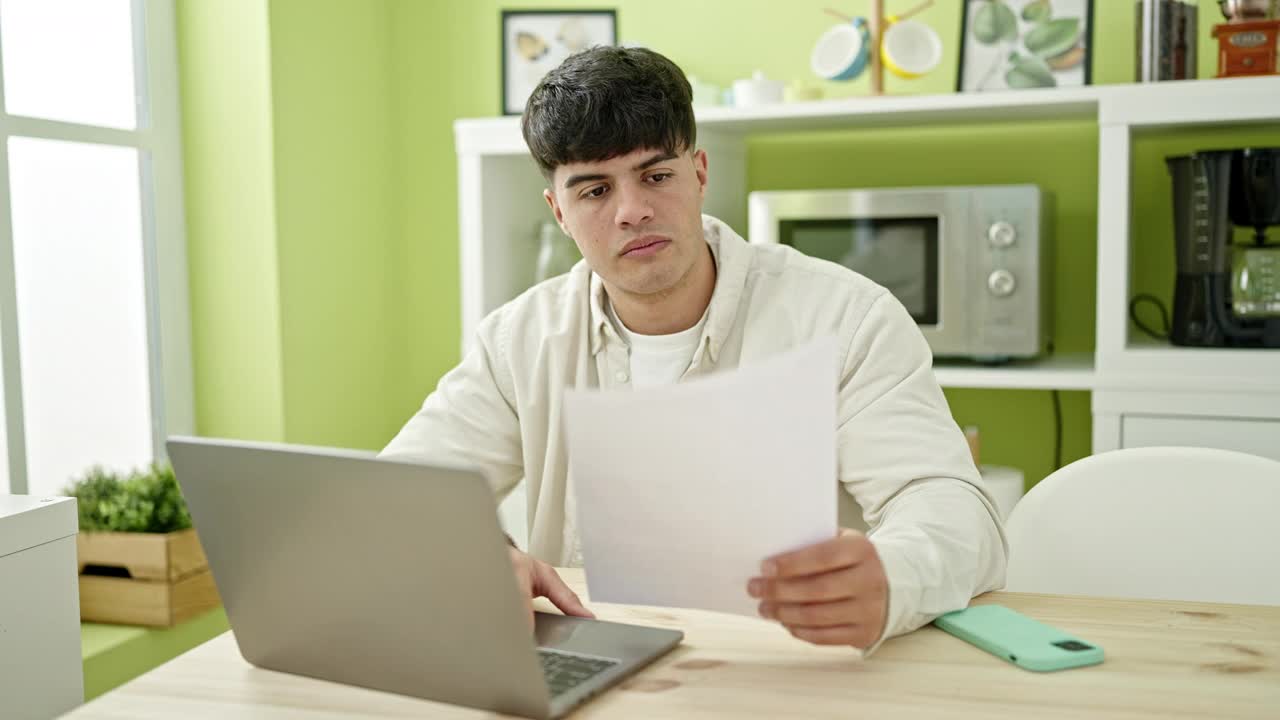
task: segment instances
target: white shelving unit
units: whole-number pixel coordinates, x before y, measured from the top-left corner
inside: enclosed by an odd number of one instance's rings
[[[1097,375],[1095,371],[1093,355],[1088,353],[1064,353],[1043,359],[990,366],[978,365],[936,364],[934,370],[937,380],[943,387],[972,388],[1092,390],[1097,386]]]
[[[1204,127],[1261,123],[1280,127],[1280,77],[1230,81],[1216,80],[1170,84],[1168,93],[1120,92],[1099,105],[1098,282],[1095,361],[1099,383],[1092,396],[1094,452],[1132,446],[1196,444],[1238,450],[1280,459],[1280,351],[1196,348],[1181,348],[1149,340],[1130,326],[1127,311],[1130,295],[1131,229],[1131,146],[1141,134],[1173,127]]]
[[[709,152],[711,178],[705,209],[741,231],[746,229],[746,137],[753,134],[881,127],[961,126],[992,121],[1086,119],[1097,121],[1099,131],[1097,314],[1096,350],[1093,354],[1056,356],[1033,362],[991,367],[937,366],[938,382],[948,387],[1093,390],[1094,451],[1123,447],[1126,415],[1186,416],[1197,420],[1245,418],[1252,422],[1276,422],[1275,446],[1280,447],[1280,352],[1194,349],[1144,343],[1130,331],[1128,319],[1130,244],[1131,147],[1134,136],[1160,128],[1280,122],[1280,76],[951,95],[861,98],[750,108],[698,109],[698,144]],[[462,279],[463,344],[467,344],[482,317],[532,284],[536,225],[549,216],[540,195],[544,184],[521,137],[518,117],[459,120],[454,126],[458,158]]]

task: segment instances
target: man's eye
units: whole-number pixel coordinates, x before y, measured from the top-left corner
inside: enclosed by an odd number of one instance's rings
[[[583,197],[588,198],[598,198],[603,196],[607,191],[606,186],[596,186],[584,193]]]
[[[670,178],[674,174],[670,173],[657,173],[650,176],[650,180],[655,184],[660,184],[664,182]]]

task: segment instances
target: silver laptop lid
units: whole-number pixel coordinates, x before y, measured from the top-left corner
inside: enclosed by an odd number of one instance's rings
[[[508,713],[545,718],[551,703],[498,523],[492,491],[482,475],[474,471],[425,466],[378,459],[367,453],[243,442],[174,437],[166,445],[243,657],[259,667]]]

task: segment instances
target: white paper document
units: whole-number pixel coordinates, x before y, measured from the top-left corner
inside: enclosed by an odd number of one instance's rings
[[[758,603],[745,588],[766,557],[833,538],[836,532],[837,500],[835,425],[837,377],[835,340],[822,339],[759,363],[670,386],[620,391],[567,391],[564,399],[570,474],[590,596],[593,601],[698,608],[756,616]]]

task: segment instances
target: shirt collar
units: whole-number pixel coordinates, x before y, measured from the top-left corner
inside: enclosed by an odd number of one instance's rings
[[[746,241],[723,222],[711,216],[702,215],[704,237],[711,251],[716,264],[716,282],[707,312],[703,335],[698,346],[705,345],[713,363],[717,362],[721,346],[734,324],[751,257]],[[607,340],[622,342],[609,320],[605,305],[606,294],[602,279],[592,272],[589,285],[590,327],[590,351],[593,356],[604,349]]]

